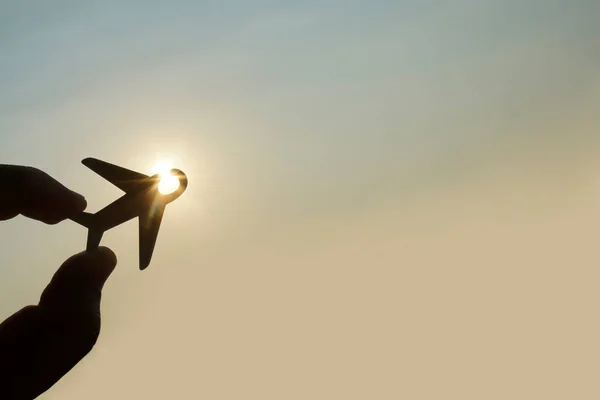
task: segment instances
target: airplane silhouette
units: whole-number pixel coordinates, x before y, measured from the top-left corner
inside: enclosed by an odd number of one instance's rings
[[[86,250],[90,251],[98,247],[104,232],[139,216],[139,268],[143,271],[150,263],[166,205],[180,196],[187,187],[188,181],[186,175],[178,169],[172,169],[171,173],[179,180],[179,186],[173,193],[163,194],[159,192],[158,185],[161,179],[160,174],[149,176],[120,167],[94,158],[87,158],[81,161],[86,166],[125,192],[124,195],[95,214],[84,212],[79,213],[69,219],[89,229],[88,233]]]

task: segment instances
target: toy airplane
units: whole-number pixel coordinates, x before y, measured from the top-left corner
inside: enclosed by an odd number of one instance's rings
[[[179,180],[179,186],[175,191],[169,194],[161,194],[158,189],[161,178],[159,174],[149,176],[136,172],[92,158],[85,158],[82,163],[125,192],[123,196],[94,214],[82,212],[70,218],[75,222],[88,228],[87,252],[98,247],[104,232],[134,218],[139,216],[139,267],[142,271],[150,264],[159,229],[166,205],[176,199],[185,191],[188,182],[185,174],[177,169],[173,169],[169,172]]]

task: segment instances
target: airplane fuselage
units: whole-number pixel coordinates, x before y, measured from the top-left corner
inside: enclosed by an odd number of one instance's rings
[[[160,176],[153,176],[140,184],[140,191],[136,192],[127,193],[104,208],[96,213],[96,227],[105,231],[113,228],[130,220],[140,216],[142,214],[153,213],[153,208],[158,208],[163,207],[178,197],[181,193],[166,194],[161,194],[158,190],[157,182],[160,180]]]
[[[106,231],[137,217],[139,217],[142,212],[146,212],[148,205],[148,198],[151,194],[145,193],[136,193],[124,194],[124,195],[96,213],[97,228]]]
[[[89,158],[82,161],[87,166],[124,191],[124,195],[94,214],[82,212],[69,218],[88,228],[88,234],[86,250],[90,251],[98,247],[104,232],[139,216],[140,260],[140,269],[144,269],[149,265],[166,205],[180,196],[185,190],[187,186],[187,178],[183,172],[177,169],[171,169],[170,173],[179,180],[179,185],[171,194],[164,194],[159,191],[161,175],[148,176],[113,165],[96,159]]]

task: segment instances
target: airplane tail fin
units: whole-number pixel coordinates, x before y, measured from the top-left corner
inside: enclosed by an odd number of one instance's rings
[[[99,245],[103,235],[104,231],[96,226],[95,221],[95,215],[90,213],[82,212],[78,214],[71,217],[70,219],[79,224],[83,226],[88,228],[88,234],[87,241],[86,250],[89,251],[96,249]]]

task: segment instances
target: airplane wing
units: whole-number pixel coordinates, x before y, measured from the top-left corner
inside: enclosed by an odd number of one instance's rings
[[[149,178],[148,176],[137,172],[133,171],[93,158],[86,158],[81,162],[86,166],[125,192],[137,191],[140,187],[139,183]]]
[[[165,205],[156,205],[151,207],[148,211],[141,214],[139,218],[139,263],[140,270],[144,270],[150,263],[154,249],[160,226],[165,209]]]

